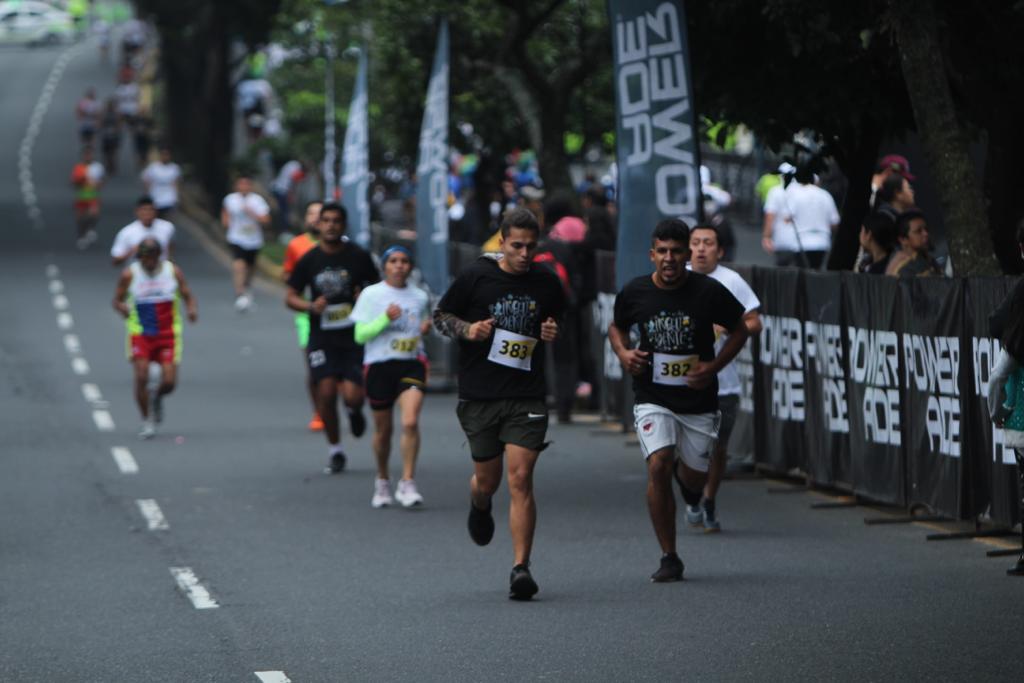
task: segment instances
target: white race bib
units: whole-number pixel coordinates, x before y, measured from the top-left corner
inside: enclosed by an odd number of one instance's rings
[[[320,326],[321,330],[328,330],[343,329],[351,326],[352,322],[348,320],[352,310],[352,303],[341,303],[327,306],[321,315]]]
[[[533,352],[537,344],[538,340],[534,338],[517,334],[501,329],[495,329],[494,337],[488,358],[492,362],[523,371],[530,371]]]
[[[396,338],[392,339],[389,345],[391,351],[397,354],[405,354],[413,357],[419,346],[420,337],[412,337],[410,338]]]
[[[688,385],[687,375],[699,359],[697,355],[686,356],[660,353],[656,352],[653,355],[653,365],[652,369],[653,383],[658,384],[676,386],[684,386]]]

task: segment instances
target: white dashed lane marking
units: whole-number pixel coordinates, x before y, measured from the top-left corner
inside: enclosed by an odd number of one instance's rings
[[[90,371],[90,367],[87,361],[83,358],[79,357],[72,358],[72,368],[75,373],[79,375],[87,375]]]
[[[66,351],[70,354],[81,354],[81,346],[79,338],[74,334],[66,334],[63,339],[64,344]]]
[[[262,683],[291,683],[290,679],[281,671],[259,671],[254,673]]]
[[[62,330],[69,330],[73,328],[74,322],[72,315],[66,312],[62,312],[57,314],[57,325]]]
[[[129,449],[125,447],[116,446],[111,448],[111,454],[117,466],[122,474],[137,474],[139,471],[138,465]]]
[[[171,567],[170,572],[174,578],[179,588],[190,601],[196,609],[211,609],[220,607],[216,601],[205,587],[200,584],[199,580],[191,568],[187,567]]]
[[[168,530],[169,526],[164,515],[156,501],[152,499],[138,499],[136,503],[142,515],[147,521],[148,530],[155,531]]]
[[[112,417],[107,410],[93,410],[92,414],[94,423],[99,431],[106,432],[112,432],[116,428]]]
[[[66,310],[69,306],[69,302],[66,296],[62,294],[59,294],[54,296],[52,301],[54,308],[60,311]]]

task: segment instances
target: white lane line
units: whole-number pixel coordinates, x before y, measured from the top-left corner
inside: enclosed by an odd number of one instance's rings
[[[60,273],[59,267],[55,264],[48,264],[46,267],[46,276],[49,278],[55,278],[59,277]]]
[[[174,578],[179,588],[192,603],[196,609],[210,609],[220,607],[214,599],[206,588],[200,584],[198,579],[191,568],[187,567],[171,567],[170,572]]]
[[[291,683],[291,680],[281,671],[259,671],[254,673],[262,683]]]
[[[74,357],[72,360],[72,367],[74,372],[79,375],[87,375],[90,371],[90,367],[87,361],[81,357]]]
[[[59,280],[51,280],[49,284],[49,289],[50,293],[55,295],[63,293],[64,288],[63,282]]]
[[[69,302],[66,296],[62,294],[53,296],[53,307],[59,311],[62,311],[68,308]]]
[[[115,425],[112,417],[107,410],[93,410],[92,414],[95,425],[99,431],[108,432],[114,431]]]
[[[67,352],[72,355],[78,355],[81,351],[81,346],[79,338],[74,334],[66,334],[63,339],[64,345]]]
[[[97,385],[91,383],[87,383],[80,386],[85,400],[91,403],[101,402],[103,400],[101,392]]]
[[[72,328],[74,323],[73,318],[71,314],[66,312],[62,312],[57,315],[57,324],[60,329],[64,330],[68,330]]]
[[[137,464],[129,449],[125,447],[116,446],[111,448],[111,453],[114,460],[122,474],[137,474],[139,469]]]
[[[151,499],[138,499],[136,502],[142,516],[146,519],[149,531],[169,530],[169,526],[159,506],[155,500]]]

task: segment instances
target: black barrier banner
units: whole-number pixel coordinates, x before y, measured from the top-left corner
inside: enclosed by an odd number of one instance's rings
[[[762,303],[762,332],[755,345],[757,363],[754,370],[756,402],[762,409],[757,417],[755,458],[758,463],[780,472],[785,472],[797,467],[803,467],[806,461],[803,433],[806,416],[803,327],[801,300],[801,272],[796,269],[759,269],[755,269],[755,290]]]
[[[732,362],[740,379],[741,389],[739,409],[736,420],[727,445],[728,454],[738,459],[753,459],[755,439],[755,405],[754,382],[754,341],[749,339],[740,352]],[[746,266],[734,266],[730,264],[731,268],[740,274],[743,279],[753,287],[753,268]]]
[[[912,507],[920,503],[946,517],[959,518],[961,514],[961,477],[962,449],[965,433],[963,416],[965,412],[963,389],[967,387],[968,369],[961,345],[963,327],[962,286],[959,280],[908,278],[900,280],[902,317],[902,423],[908,482],[908,504]]]
[[[965,411],[969,417],[971,438],[966,440],[965,455],[972,467],[974,509],[967,512],[971,514],[981,513],[990,502],[990,515],[994,521],[1009,526],[1015,525],[1019,520],[1016,461],[1012,449],[1004,447],[1002,430],[994,426],[989,418],[987,404],[990,372],[999,356],[1001,346],[999,340],[990,336],[988,316],[1002,301],[1012,288],[1014,279],[998,277],[973,277],[966,280],[966,308],[965,325],[970,343],[971,361],[970,393]]]
[[[850,446],[853,492],[884,502],[903,505],[906,499],[905,492],[904,459],[901,440],[900,365],[898,326],[899,282],[892,278],[858,276],[852,273],[842,273],[847,343],[847,392],[850,422]]]
[[[804,275],[804,298],[806,310],[804,325],[804,334],[806,354],[805,380],[806,412],[805,434],[807,458],[805,470],[813,482],[832,485],[844,482],[848,485],[851,481],[850,460],[850,421],[847,395],[845,341],[842,324],[842,283],[838,273],[821,273],[807,271]]]

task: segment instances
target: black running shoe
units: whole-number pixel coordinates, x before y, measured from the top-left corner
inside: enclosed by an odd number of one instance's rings
[[[519,564],[514,566],[511,572],[510,579],[510,589],[509,598],[513,600],[519,600],[524,601],[529,600],[537,593],[539,589],[530,572],[527,565],[523,564]]]
[[[683,579],[684,565],[678,555],[674,553],[662,555],[659,569],[651,575],[651,582],[669,582],[680,581]]]
[[[489,505],[487,510],[480,510],[473,503],[471,498],[470,512],[468,518],[468,530],[472,539],[477,545],[484,546],[490,543],[494,534],[495,526],[491,511],[491,506]]]
[[[342,472],[346,466],[347,458],[342,452],[337,452],[332,455],[327,469],[329,473],[334,474]]]
[[[361,408],[356,410],[350,410],[349,415],[350,425],[353,436],[360,437],[365,433],[367,424]]]

